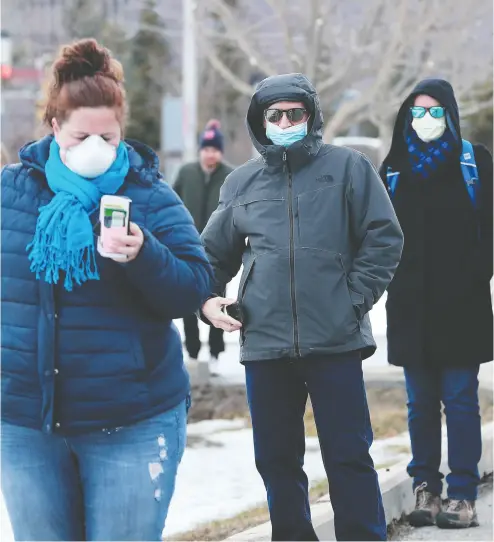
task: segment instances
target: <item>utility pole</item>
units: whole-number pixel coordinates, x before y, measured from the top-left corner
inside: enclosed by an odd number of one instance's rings
[[[184,160],[188,162],[196,159],[197,147],[197,61],[196,38],[195,12],[196,6],[195,0],[182,0],[183,10],[183,34],[182,57],[182,88],[183,110],[183,124]]]

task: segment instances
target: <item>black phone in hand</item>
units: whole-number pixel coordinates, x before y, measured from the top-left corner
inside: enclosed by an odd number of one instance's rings
[[[236,302],[230,305],[226,306],[225,307],[225,312],[232,318],[236,320],[241,323],[243,323],[243,317],[242,308],[239,302]]]

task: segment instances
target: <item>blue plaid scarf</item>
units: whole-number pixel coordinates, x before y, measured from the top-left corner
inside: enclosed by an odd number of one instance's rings
[[[419,139],[415,131],[410,127],[406,140],[408,152],[412,173],[424,179],[431,177],[448,159],[453,151],[455,140],[450,130],[447,130],[442,137],[436,140],[426,143]]]

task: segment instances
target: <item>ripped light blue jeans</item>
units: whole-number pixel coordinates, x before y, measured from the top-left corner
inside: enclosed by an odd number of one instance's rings
[[[40,431],[5,423],[1,424],[1,481],[2,491],[16,540],[60,541],[85,540],[128,541],[132,540],[161,541],[166,518],[173,493],[178,466],[183,456],[186,438],[186,401],[173,409],[131,426],[70,437],[44,434]]]

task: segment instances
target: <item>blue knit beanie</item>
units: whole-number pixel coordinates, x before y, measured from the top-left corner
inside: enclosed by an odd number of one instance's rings
[[[224,138],[222,132],[220,131],[221,123],[217,120],[213,119],[208,122],[204,131],[201,135],[200,142],[200,148],[212,147],[217,149],[221,152],[223,152],[224,146]]]

